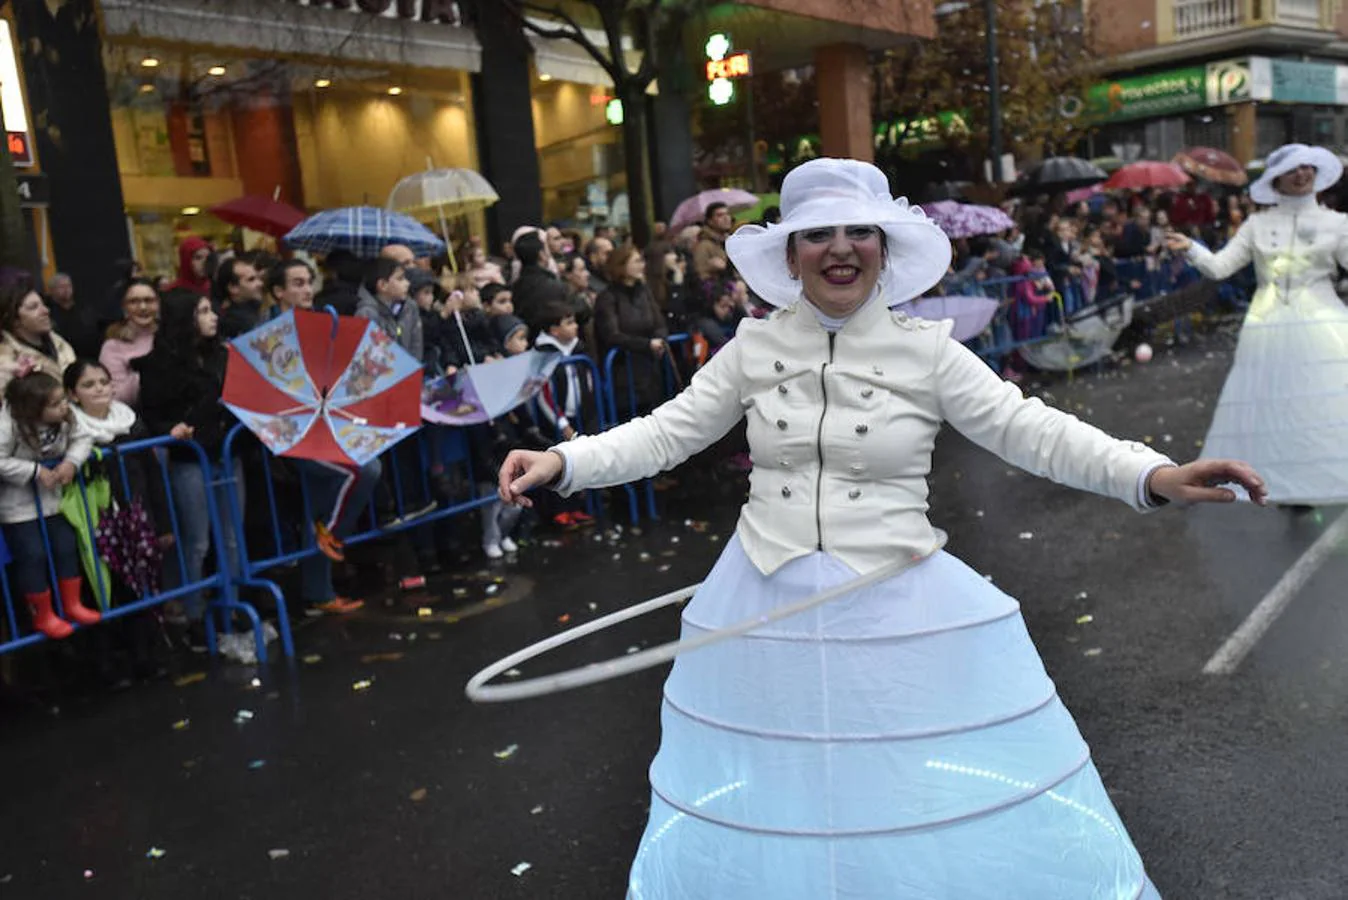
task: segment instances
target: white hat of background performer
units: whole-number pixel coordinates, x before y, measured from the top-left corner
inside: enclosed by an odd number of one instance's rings
[[[1268,156],[1265,170],[1261,176],[1250,188],[1251,199],[1262,205],[1271,205],[1276,203],[1279,195],[1273,184],[1277,178],[1303,165],[1313,166],[1316,171],[1314,192],[1318,194],[1338,182],[1343,172],[1343,164],[1335,154],[1324,148],[1297,143],[1291,143],[1278,148]]]
[[[910,207],[906,198],[892,198],[886,176],[872,164],[850,159],[819,158],[804,163],[786,175],[780,193],[781,221],[770,226],[743,225],[726,240],[726,251],[732,263],[756,295],[776,307],[793,305],[802,295],[800,282],[791,277],[787,264],[786,248],[790,234],[815,228],[854,225],[874,225],[884,229],[889,255],[878,284],[888,307],[922,295],[947,273],[952,253],[948,236],[917,207]]]

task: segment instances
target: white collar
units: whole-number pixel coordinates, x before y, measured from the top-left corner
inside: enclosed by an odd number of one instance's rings
[[[830,316],[822,311],[801,292],[801,299],[814,315],[824,330],[833,333],[840,331],[852,317],[856,316],[860,311],[876,300],[880,293],[878,281],[870,296],[861,304],[845,316],[839,318]]]
[[[566,344],[560,343],[556,338],[551,335],[546,333],[542,333],[536,338],[535,347],[550,346],[555,347],[566,355],[573,355],[575,349],[579,342],[579,335]]]
[[[1289,196],[1277,193],[1277,209],[1295,214],[1310,211],[1318,206],[1318,197],[1313,193],[1299,196]]]
[[[96,444],[107,444],[112,442],[118,437],[128,434],[136,422],[136,414],[128,405],[116,400],[112,400],[106,417],[101,419],[94,418],[77,405],[72,404],[71,408],[79,425],[91,433]]]

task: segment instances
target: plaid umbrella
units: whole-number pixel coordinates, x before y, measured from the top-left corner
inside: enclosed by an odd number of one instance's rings
[[[284,240],[290,247],[316,253],[325,253],[339,249],[348,251],[359,257],[375,257],[386,245],[403,244],[420,256],[429,256],[445,252],[445,242],[411,216],[389,210],[363,206],[326,210],[306,219],[287,234]]]
[[[930,219],[952,239],[956,239],[1000,233],[1014,226],[1014,222],[1003,210],[993,207],[959,203],[951,200],[922,204],[922,208]]]

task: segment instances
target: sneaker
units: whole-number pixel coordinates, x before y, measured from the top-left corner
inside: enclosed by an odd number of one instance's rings
[[[504,552],[500,544],[484,544],[483,547],[484,554],[490,559],[495,560],[503,558]]]
[[[315,542],[318,549],[333,562],[344,562],[344,545],[322,522],[315,522]]]
[[[507,554],[514,554],[518,552],[518,546],[510,537],[503,537],[500,543],[500,549]]]
[[[313,604],[311,608],[315,609],[325,614],[348,614],[362,609],[365,604],[363,600],[347,598],[340,596],[335,596],[332,600],[322,603]]]

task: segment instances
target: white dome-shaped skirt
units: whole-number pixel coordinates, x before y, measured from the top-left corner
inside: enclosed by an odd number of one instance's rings
[[[748,635],[679,657],[664,688],[662,744],[649,772],[653,791],[650,818],[630,872],[630,900],[1160,900],[1090,761],[1089,750],[1046,674],[1014,601],[950,554],[941,552],[891,579]],[[753,568],[736,537],[682,615],[686,638],[747,619],[857,577],[850,568],[821,552],[793,561],[767,577]]]

